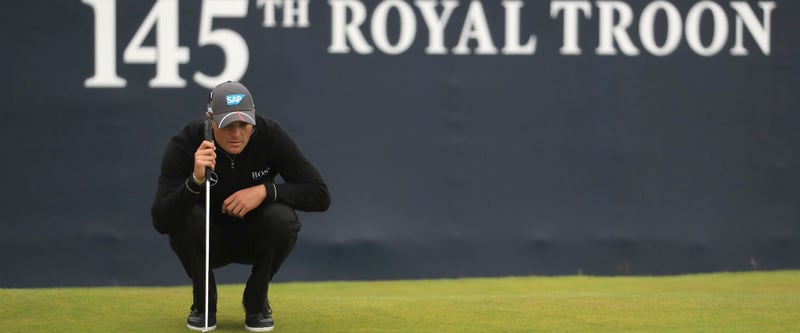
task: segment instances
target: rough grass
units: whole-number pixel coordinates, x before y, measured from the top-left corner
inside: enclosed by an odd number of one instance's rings
[[[661,277],[528,277],[360,282],[280,283],[271,286],[271,297],[278,332],[616,332],[800,332],[800,271],[772,272],[724,273]],[[0,332],[187,332],[185,321],[191,300],[189,287],[102,287],[96,288],[21,289],[0,289]],[[219,288],[220,295],[217,332],[244,332],[241,299],[242,285],[224,285]]]

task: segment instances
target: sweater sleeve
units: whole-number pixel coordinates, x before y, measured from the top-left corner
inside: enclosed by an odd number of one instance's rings
[[[303,211],[326,211],[330,205],[330,197],[328,188],[320,173],[305,157],[292,139],[277,124],[273,129],[273,152],[278,168],[278,172],[285,181],[284,183],[276,184],[272,187],[267,184],[268,194],[274,196],[273,200],[284,203],[296,209]]]
[[[198,185],[192,180],[193,154],[196,147],[192,147],[189,128],[187,127],[178,135],[172,138],[167,147],[163,156],[155,199],[151,209],[153,227],[161,234],[170,233],[182,224],[190,212],[200,193],[204,192],[204,186]]]

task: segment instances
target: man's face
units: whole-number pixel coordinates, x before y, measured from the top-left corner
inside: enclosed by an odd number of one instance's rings
[[[219,128],[214,121],[213,128],[215,140],[215,144],[226,152],[235,155],[241,153],[248,143],[253,130],[253,125],[240,121],[232,123],[223,128]]]

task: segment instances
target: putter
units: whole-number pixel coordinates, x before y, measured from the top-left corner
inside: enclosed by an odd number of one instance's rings
[[[205,305],[204,314],[205,318],[204,323],[204,328],[203,332],[209,332],[208,325],[209,311],[209,286],[210,252],[210,199],[211,177],[211,169],[206,167],[205,176],[205,224]],[[211,116],[209,113],[204,121],[204,139],[213,142],[213,138],[211,120]]]

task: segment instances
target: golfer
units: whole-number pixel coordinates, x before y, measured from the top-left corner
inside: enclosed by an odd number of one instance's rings
[[[274,326],[268,299],[269,284],[294,246],[301,226],[295,211],[326,211],[330,203],[327,186],[317,169],[306,159],[293,140],[275,121],[256,114],[252,95],[242,83],[227,81],[215,87],[209,95],[209,111],[213,120],[214,142],[204,140],[203,118],[191,121],[169,141],[164,154],[154,203],[151,210],[154,228],[160,233],[168,235],[171,248],[175,252],[192,282],[193,302],[187,322],[188,329],[203,330],[205,326],[205,194],[206,168],[210,168],[210,268],[217,268],[232,263],[253,265],[244,290],[242,303],[245,313],[245,329],[257,332],[271,331]],[[217,292],[213,272],[209,272],[208,330],[216,328]],[[284,182],[275,183],[279,174]]]

